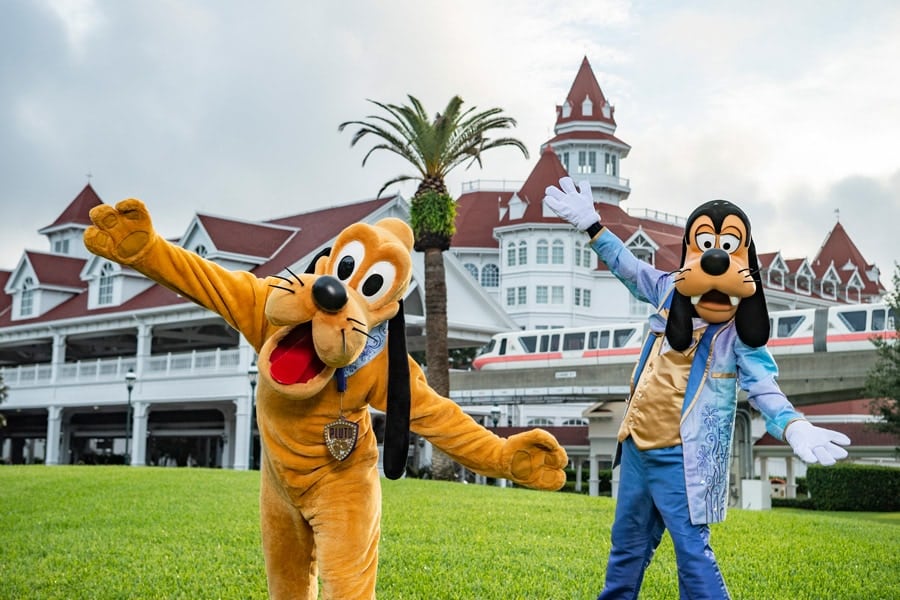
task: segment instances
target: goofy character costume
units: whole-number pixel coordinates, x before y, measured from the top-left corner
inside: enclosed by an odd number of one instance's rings
[[[618,237],[601,225],[587,181],[577,189],[571,178],[562,178],[559,187],[548,186],[544,202],[562,218],[591,236],[591,246],[614,275],[639,299],[659,309],[649,319],[650,332],[634,371],[628,405],[618,435],[619,444],[614,466],[621,464],[620,483],[605,583],[600,599],[637,598],[645,570],[666,528],[671,534],[675,549],[681,598],[730,598],[709,542],[709,524],[724,520],[727,504],[728,470],[737,403],[737,385],[747,393],[750,404],[764,416],[769,434],[786,441],[804,462],[831,465],[848,454],[841,446],[851,442],[844,434],[812,426],[794,408],[776,384],[777,367],[767,347],[769,323],[749,221],[741,209],[727,201],[715,200],[701,205],[687,218],[681,268],[668,274],[634,257]]]

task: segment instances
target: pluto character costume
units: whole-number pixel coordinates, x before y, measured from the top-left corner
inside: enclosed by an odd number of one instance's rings
[[[687,219],[683,241],[681,269],[667,274],[636,258],[615,235],[600,224],[589,184],[583,181],[577,190],[571,178],[562,178],[559,187],[548,186],[544,202],[562,218],[590,235],[593,250],[635,297],[659,308],[649,319],[650,331],[633,374],[630,398],[618,435],[619,444],[615,464],[621,464],[620,483],[612,532],[612,544],[601,599],[637,598],[645,570],[666,528],[670,532],[675,549],[681,598],[729,598],[728,592],[709,543],[709,526],[726,518],[728,470],[739,385],[746,392],[751,405],[762,413],[769,433],[786,441],[803,461],[830,465],[848,454],[841,446],[851,442],[842,434],[810,425],[790,404],[776,383],[777,368],[767,348],[769,322],[749,220],[737,206],[720,199],[701,204]]]
[[[567,455],[550,433],[536,429],[504,439],[494,435],[429,387],[421,369],[406,353],[401,301],[410,283],[413,236],[408,224],[391,217],[372,225],[356,222],[339,233],[332,250],[322,253],[306,273],[259,278],[249,272],[229,271],[162,238],[155,232],[144,204],[132,198],[115,206],[101,205],[91,210],[92,225],[83,236],[90,252],[130,267],[222,317],[248,340],[258,354],[257,416],[262,445],[260,510],[262,539],[270,595],[274,598],[317,599],[319,578],[325,599],[363,600],[375,597],[381,505],[377,447],[369,407],[387,412],[384,467],[388,477],[398,478],[405,469],[409,429],[421,435],[467,468],[490,477],[508,479],[531,488],[555,490],[564,484]]]

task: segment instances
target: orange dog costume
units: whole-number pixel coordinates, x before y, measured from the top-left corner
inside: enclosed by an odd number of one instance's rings
[[[257,416],[263,449],[260,504],[262,537],[270,596],[274,598],[317,598],[319,578],[324,598],[363,600],[375,596],[381,504],[377,445],[369,408],[387,411],[387,435],[401,440],[392,446],[386,437],[385,469],[392,478],[402,474],[408,445],[408,429],[417,432],[471,471],[538,489],[556,490],[565,482],[566,453],[549,433],[537,429],[502,439],[479,425],[453,402],[437,394],[428,385],[419,366],[406,354],[401,319],[391,331],[387,321],[402,313],[402,300],[411,279],[412,230],[403,221],[389,217],[373,225],[354,223],[338,234],[332,251],[317,258],[309,273],[259,278],[248,272],[230,271],[163,239],[154,231],[148,211],[140,200],[128,199],[115,206],[99,205],[90,212],[94,225],[85,232],[85,246],[95,254],[130,267],[217,314],[242,333],[258,354]],[[401,338],[404,365],[389,364],[389,348]]]

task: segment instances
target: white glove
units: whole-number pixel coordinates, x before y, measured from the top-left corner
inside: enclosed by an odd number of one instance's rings
[[[545,191],[546,195],[543,202],[561,218],[567,221],[581,231],[585,231],[592,225],[599,222],[600,218],[596,211],[590,185],[587,180],[580,182],[580,191],[576,188],[572,178],[564,177],[559,180],[561,189],[554,186],[548,186]]]
[[[785,439],[799,458],[809,464],[819,463],[824,466],[834,465],[837,460],[848,457],[848,452],[842,447],[850,444],[851,440],[842,433],[818,427],[804,420],[798,420],[789,424],[785,432]]]

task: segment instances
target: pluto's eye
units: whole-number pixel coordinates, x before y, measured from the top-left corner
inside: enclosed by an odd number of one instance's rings
[[[365,246],[360,242],[356,241],[352,241],[335,254],[337,258],[333,268],[333,275],[342,281],[346,281],[350,279],[363,259],[365,254]]]
[[[696,236],[696,243],[698,247],[701,251],[705,251],[711,249],[715,247],[716,240],[716,236],[711,233],[701,233]]]
[[[724,234],[720,236],[719,241],[720,247],[729,254],[731,254],[737,250],[742,240],[738,236],[731,234]]]
[[[372,302],[380,298],[393,288],[396,276],[396,267],[390,262],[382,261],[373,265],[364,275],[361,283],[358,287],[358,291],[367,299]]]

